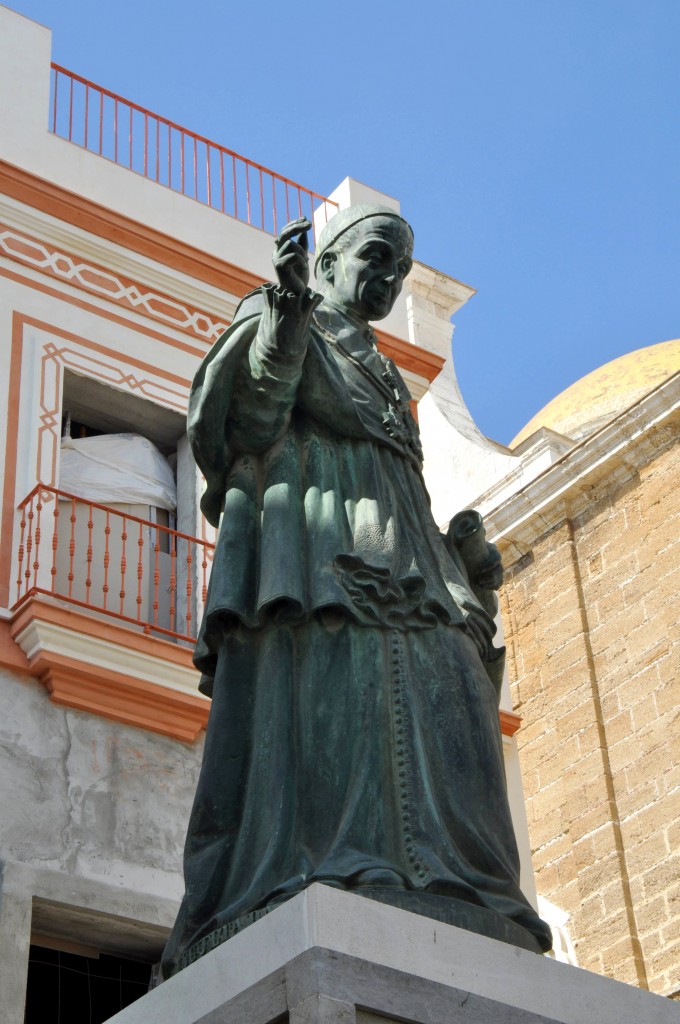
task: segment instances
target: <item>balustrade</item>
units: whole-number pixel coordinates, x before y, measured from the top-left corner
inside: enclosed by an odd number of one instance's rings
[[[50,120],[49,126],[52,133],[215,209],[274,235],[289,221],[305,215],[314,223],[314,209],[321,206],[327,218],[337,211],[337,203],[273,171],[132,102],[56,64],[52,65]]]
[[[207,595],[208,580],[214,552],[214,544],[129,513],[124,507],[108,507],[39,483],[20,505],[15,609],[30,597],[45,595],[139,627],[146,633],[193,643]]]

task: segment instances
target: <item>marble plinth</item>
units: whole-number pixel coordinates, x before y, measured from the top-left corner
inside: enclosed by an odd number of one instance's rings
[[[111,1019],[110,1024],[288,1024],[393,1024],[397,1021],[428,1024],[680,1024],[680,1007],[666,999],[504,943],[361,897],[316,884],[244,930]]]

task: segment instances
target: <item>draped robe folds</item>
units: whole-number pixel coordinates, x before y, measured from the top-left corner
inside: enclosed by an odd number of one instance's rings
[[[207,356],[194,382],[189,415],[189,439],[207,483],[202,509],[214,524],[222,517],[195,663],[202,673],[201,689],[213,697],[203,762],[185,848],[185,898],[164,956],[164,974],[172,973],[316,880],[406,906],[409,895],[420,901],[413,909],[446,920],[448,903],[487,909],[528,931],[539,949],[550,949],[550,933],[518,888],[519,863],[506,793],[496,694],[480,656],[480,635],[490,643],[496,629],[471,592],[463,566],[452,558],[433,519],[421,473],[417,428],[408,410],[408,393],[395,367],[375,351],[371,329],[308,294],[301,299],[268,285],[244,300],[233,323]]]

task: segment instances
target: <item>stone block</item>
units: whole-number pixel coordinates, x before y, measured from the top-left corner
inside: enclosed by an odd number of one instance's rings
[[[570,864],[566,865],[566,858],[571,859],[572,844],[568,836],[558,835],[548,843],[543,845],[534,852],[533,860],[536,871],[551,864],[556,865],[562,879],[566,868],[570,879],[574,873]]]
[[[634,765],[625,772],[617,794],[617,802],[620,816],[622,820],[626,820],[629,816],[637,812],[640,808],[645,807],[657,799],[660,791],[657,779],[641,778],[638,766]]]
[[[651,899],[665,892],[680,876],[680,854],[676,853],[675,855],[667,858],[653,866],[642,876],[642,880],[646,899]]]
[[[588,753],[581,756],[579,750],[577,741],[574,755],[569,759],[567,771],[568,784],[572,787],[577,784],[587,787],[592,780],[603,781],[605,773],[605,763],[599,746]]]
[[[544,867],[535,867],[537,890],[548,899],[554,902],[556,894],[558,895],[562,906],[563,900],[561,889],[561,885],[558,868],[556,864],[549,864]]]
[[[601,896],[604,890],[611,885],[620,887],[620,876],[621,866],[616,851],[612,850],[607,858],[589,865],[578,874],[578,885],[584,900],[595,894]],[[621,905],[625,902],[622,892]]]
[[[618,714],[622,709],[617,691],[614,690],[607,693],[601,694],[600,704],[602,712],[603,719],[605,723]]]
[[[589,898],[584,899],[578,913],[579,929],[584,937],[591,933],[593,929],[601,930],[605,914],[604,905],[599,893],[596,893]]]
[[[668,675],[654,692],[654,698],[659,714],[663,714],[668,711],[676,711],[680,700],[680,695],[676,681],[680,674],[680,651],[676,647],[676,652],[673,659],[675,672],[674,676]]]
[[[569,707],[574,707],[591,699],[590,669],[586,656],[585,648],[583,648],[583,656],[570,665],[564,665],[560,671],[552,673],[547,662],[545,666],[545,687],[550,695],[550,704],[554,713],[558,716]]]
[[[558,807],[562,801],[562,787],[560,782],[557,782],[552,785],[544,789],[530,790],[525,786],[525,792],[530,799],[529,802],[529,816],[531,820],[538,820],[551,811],[554,807]]]
[[[617,684],[621,678],[630,678],[631,673],[629,653],[625,643],[621,643],[621,634],[613,630],[608,632],[605,638],[606,644],[599,653],[593,653],[593,664],[600,691],[604,693]]]
[[[560,716],[560,729],[567,735],[579,735],[582,731],[591,727],[596,720],[592,700],[587,700],[577,705],[572,707]]]
[[[678,808],[676,812],[676,818],[667,830],[667,841],[670,849],[676,849],[680,848],[680,808]]]
[[[625,709],[608,721],[606,725],[606,737],[609,745],[613,745],[629,737],[634,731],[632,714],[629,709]]]
[[[566,765],[574,765],[578,759],[578,745],[577,740],[573,737],[562,741],[559,750],[551,754],[549,758],[539,763],[538,766],[540,785],[543,790],[564,777]]]
[[[659,792],[673,796],[674,791],[680,786],[680,763],[669,766],[662,776],[658,780]]]
[[[588,674],[587,655],[587,648],[582,628],[580,624],[573,632],[566,632],[561,635],[560,643],[556,637],[547,655],[546,666],[552,679],[561,673],[570,670],[570,676],[574,676],[574,666],[582,666],[581,673],[585,678]],[[549,629],[546,635],[550,637],[552,642],[553,634],[552,629]],[[575,620],[568,616],[566,622],[573,624]]]
[[[614,775],[632,764],[640,762],[643,751],[643,747],[639,737],[635,735],[630,735],[609,747],[609,758],[611,770]]]
[[[639,934],[643,936],[649,933],[657,931],[661,923],[666,921],[668,916],[668,910],[665,898],[663,896],[659,896],[638,908],[636,912],[636,922]]]
[[[602,754],[605,745],[603,741],[602,731],[597,723],[593,723],[587,728],[578,733],[577,737],[579,752],[579,757],[583,758],[592,753],[597,753],[602,761]]]
[[[659,717],[660,713],[656,703],[656,692],[646,695],[643,699],[634,704],[631,709],[633,723],[633,727],[637,732],[650,724]]]
[[[419,1024],[593,1024],[677,1023],[677,1006],[657,996],[508,945],[343,892],[316,885],[281,906],[112,1018],[108,1024],[269,1024],[286,1019],[291,1024],[373,1024],[395,1022]]]
[[[680,942],[680,918],[676,917],[674,920],[664,924],[661,930],[661,934],[663,943],[668,946],[672,945],[677,946],[677,943]],[[680,966],[680,957],[674,966]]]
[[[680,531],[680,519],[677,515],[667,519],[661,518],[657,525],[651,531],[648,536],[648,545],[654,555],[658,557],[666,554],[670,556],[669,551],[678,545],[678,538]]]
[[[546,844],[559,838],[562,831],[561,822],[560,808],[554,807],[551,811],[544,816],[539,817],[531,823],[531,838],[537,850]]]
[[[589,806],[584,786],[572,786],[563,794],[563,801],[560,805],[560,822],[564,831],[568,831],[574,823],[578,821],[588,810]]]
[[[595,862],[593,838],[589,836],[571,844],[570,857],[575,876],[581,871],[587,868]]]
[[[559,568],[554,574],[545,576],[539,580],[535,597],[541,604],[543,608],[554,614],[553,608],[557,604],[567,610],[579,605],[578,592],[575,586],[575,575],[573,563],[570,559],[568,563]]]
[[[669,851],[665,834],[663,833],[650,835],[646,840],[628,849],[626,853],[626,859],[628,870],[631,875],[643,874],[650,868],[659,864],[668,856]]]

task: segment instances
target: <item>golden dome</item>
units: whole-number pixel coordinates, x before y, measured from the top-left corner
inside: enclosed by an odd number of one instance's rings
[[[510,443],[510,448],[514,448],[540,428],[546,427],[575,440],[582,438],[620,413],[680,369],[680,338],[642,348],[617,358],[583,377],[562,392],[533,417]]]

